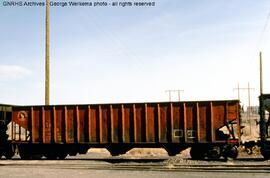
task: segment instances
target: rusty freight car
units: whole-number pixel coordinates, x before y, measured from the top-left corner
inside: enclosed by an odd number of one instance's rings
[[[11,122],[12,110],[12,105],[0,104],[0,159],[3,155],[4,156],[8,159],[12,158],[14,154],[14,149],[13,151],[12,146],[8,140],[8,136],[6,132],[7,130],[7,124]]]
[[[69,105],[31,106],[16,106],[12,108],[12,118],[9,124],[9,141],[13,147],[12,151],[17,149],[22,159],[41,158],[43,155],[49,159],[64,159],[68,154],[73,155],[86,153],[88,149],[93,147],[106,148],[113,155],[125,154],[128,150],[137,147],[165,148],[169,155],[175,155],[186,148],[191,147],[191,155],[193,159],[201,159],[205,157],[218,158],[221,156],[228,157],[237,157],[237,149],[234,148],[238,143],[240,136],[239,100],[225,100],[223,101],[175,102],[147,103],[111,104]]]

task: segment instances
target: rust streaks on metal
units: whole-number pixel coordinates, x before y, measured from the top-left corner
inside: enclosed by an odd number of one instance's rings
[[[69,132],[68,129],[67,125],[68,121],[68,112],[67,114],[68,110],[67,112],[67,106],[64,106],[64,119],[65,123],[64,121],[65,125],[65,143],[69,143],[68,132]]]
[[[195,136],[197,136],[197,140],[196,141],[200,142],[201,140],[201,130],[200,117],[200,113],[199,115],[200,111],[199,103],[197,101],[196,106],[196,110],[195,108],[196,112],[196,127],[195,125],[197,135]]]
[[[183,103],[183,127],[184,135],[183,133],[184,137],[184,141],[187,142],[188,142],[187,135],[187,110],[186,103]]]
[[[132,109],[133,115],[133,127],[134,133],[133,131],[134,141],[135,143],[138,142],[138,138],[137,135],[138,137],[137,130],[137,124],[136,119],[137,121],[136,117],[137,119],[136,112],[136,108],[135,104],[132,105],[133,111]]]
[[[235,120],[238,126],[240,124],[239,117],[239,101],[231,100],[233,101],[177,102],[151,103],[107,104],[93,105],[69,105],[47,106],[32,106],[14,107],[12,119],[12,140],[17,140],[26,141],[29,131],[30,133],[31,142],[36,143],[54,143],[61,144],[65,143],[72,144],[99,144],[122,143],[135,144],[172,143],[176,144],[181,143],[193,143],[198,142],[207,143],[220,141],[217,133],[218,129]]]
[[[212,118],[214,118],[213,114],[214,116],[213,104],[214,103],[210,102],[210,123],[211,127],[210,131],[211,135],[211,141],[213,142],[215,138],[214,131],[214,119]]]
[[[31,127],[30,127],[32,132],[31,133],[30,138],[31,140],[29,141],[36,142],[36,133],[35,129],[36,131],[35,126],[36,126],[35,122],[34,111],[33,107],[30,108],[31,118]],[[24,133],[27,134],[27,133],[28,132]],[[27,135],[26,136],[27,138]]]

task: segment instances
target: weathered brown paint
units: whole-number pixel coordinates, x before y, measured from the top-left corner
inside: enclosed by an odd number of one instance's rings
[[[216,134],[218,129],[235,119],[239,127],[239,102],[234,99],[229,101],[182,102],[154,103],[118,104],[84,105],[69,105],[47,106],[35,106],[13,107],[13,116],[12,139],[16,141],[15,124],[19,125],[19,133],[22,128],[31,131],[30,135],[32,143],[82,143],[86,144],[109,143],[185,143],[203,142],[201,143],[224,141],[217,138]],[[23,136],[19,136],[18,140],[25,141]]]
[[[123,117],[124,118],[122,127],[123,129],[123,142],[130,143],[130,142],[134,142],[134,137],[135,139],[134,132],[135,128],[134,130],[135,125],[133,124],[134,122],[133,105],[122,105],[124,114]]]
[[[55,107],[54,110],[54,121],[55,133],[54,131],[55,135],[55,139],[54,137],[56,143],[64,143],[65,141],[65,134],[62,133],[65,133],[65,125],[64,127],[65,121],[65,108],[63,109],[64,108]]]
[[[170,114],[170,105],[164,104],[157,104],[157,116],[154,118],[157,118],[157,124],[153,124],[155,125],[155,130],[157,133],[157,137],[155,141],[158,142],[162,143],[166,143],[170,140],[171,140],[172,135],[170,122],[167,121],[171,119],[169,118]]]

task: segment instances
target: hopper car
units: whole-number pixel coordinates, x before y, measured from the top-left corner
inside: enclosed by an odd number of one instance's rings
[[[63,159],[68,155],[86,154],[89,148],[106,148],[113,156],[124,154],[132,148],[164,148],[170,156],[176,155],[186,148],[191,147],[190,154],[193,159],[216,158],[236,158],[238,153],[237,148],[239,145],[241,136],[240,115],[240,109],[239,100],[224,100],[220,101],[199,101],[177,102],[138,103],[106,104],[66,105],[15,106],[5,105],[0,105],[0,155],[10,159],[17,153],[23,159],[39,159],[42,157],[49,159]],[[269,139],[264,135],[265,142]],[[270,154],[265,150],[265,155]],[[264,148],[268,148],[267,143]]]

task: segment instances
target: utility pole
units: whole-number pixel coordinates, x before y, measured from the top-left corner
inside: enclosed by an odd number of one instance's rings
[[[261,146],[262,150],[265,150],[267,145],[266,144],[267,139],[266,141],[268,127],[266,123],[265,114],[265,110],[263,94],[263,75],[262,58],[262,52],[259,53],[260,63],[260,91],[259,104],[260,122],[260,132],[261,142]]]
[[[248,118],[250,125],[250,135],[251,133],[251,119],[250,115],[251,111],[250,98],[250,91],[251,89],[254,90],[254,88],[251,88],[249,82],[248,83],[248,87],[246,88],[240,88],[239,86],[239,82],[237,88],[234,88],[234,90],[238,90],[238,100],[240,100],[240,90],[248,90],[248,102],[247,117]]]
[[[238,100],[240,100],[240,90],[239,81],[236,89],[235,87],[234,90],[237,89],[238,91]]]
[[[49,46],[50,38],[50,0],[46,0],[46,17],[45,21],[46,29],[45,41],[46,39],[45,46],[45,105],[49,105],[50,103],[50,44]]]
[[[262,53],[261,51],[259,55],[260,57],[260,95],[264,94],[263,93],[263,77],[262,64]]]
[[[177,92],[178,96],[178,101],[182,100],[181,99],[181,92],[184,92],[184,90],[178,90],[180,89],[176,90],[165,90],[165,92],[169,94],[169,101],[171,102],[172,101],[171,96],[171,95],[173,92]]]

